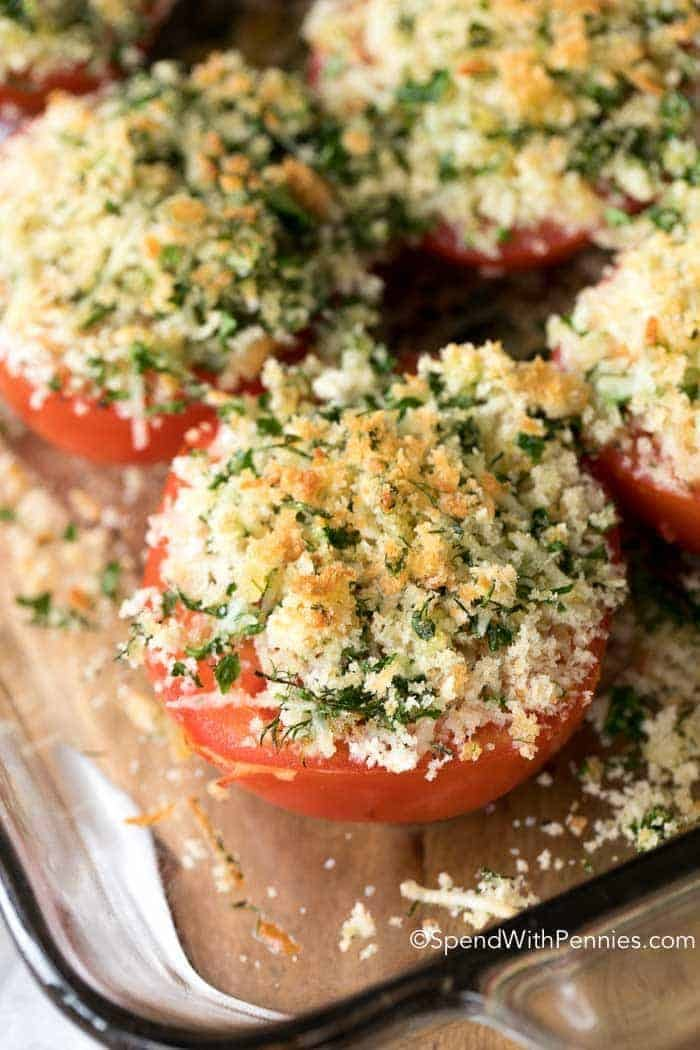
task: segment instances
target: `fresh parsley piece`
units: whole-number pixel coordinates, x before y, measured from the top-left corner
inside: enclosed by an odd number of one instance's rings
[[[449,71],[444,68],[433,72],[432,76],[426,81],[420,82],[409,79],[399,88],[396,95],[398,102],[410,106],[439,102],[447,91],[451,83],[451,77]]]
[[[509,645],[513,639],[513,631],[505,625],[495,620],[491,620],[488,625],[485,634],[490,652],[495,652]]]
[[[283,428],[280,422],[272,416],[261,416],[256,421],[256,425],[259,433],[271,436],[280,436],[283,432]]]
[[[80,326],[80,331],[86,331],[96,326],[106,317],[116,309],[116,304],[106,304],[97,302],[93,305]]]
[[[323,531],[330,544],[335,548],[342,550],[356,546],[360,539],[360,532],[353,528],[346,526],[335,527],[328,525],[324,525]]]
[[[682,216],[678,210],[670,207],[659,205],[655,205],[650,208],[647,213],[651,222],[658,228],[664,232],[671,232],[682,220]]]
[[[545,446],[545,439],[540,436],[528,434],[520,432],[517,438],[517,446],[528,455],[535,465],[541,461]]]
[[[184,257],[184,250],[182,246],[174,244],[169,244],[162,247],[159,254],[159,264],[166,270],[171,273],[177,270],[181,263]]]
[[[234,682],[238,679],[241,669],[240,660],[238,654],[234,652],[224,656],[216,665],[214,669],[214,674],[221,693],[225,694],[229,692]]]
[[[532,511],[530,526],[530,532],[533,537],[538,539],[542,534],[551,524],[550,518],[546,507],[537,507]]]
[[[606,735],[612,738],[622,737],[631,742],[640,742],[644,737],[643,724],[649,713],[649,701],[642,697],[630,686],[616,686],[611,691],[609,705],[603,728]]]
[[[304,209],[285,186],[280,185],[268,188],[265,193],[264,199],[269,208],[290,231],[300,233],[307,232],[315,228],[316,221],[311,213]]]
[[[107,564],[101,575],[100,582],[100,588],[103,595],[111,600],[115,600],[118,593],[121,577],[122,569],[121,565],[118,561],[114,560]]]
[[[236,476],[246,469],[256,475],[252,449],[249,448],[245,450],[238,450],[227,462],[223,470],[217,473],[209,486],[209,490],[215,490],[225,483],[232,477]]]
[[[422,608],[413,612],[411,619],[411,624],[414,631],[419,638],[426,641],[431,639],[435,636],[436,628],[434,621],[427,616],[427,603]]]
[[[420,399],[412,396],[407,396],[398,400],[391,400],[387,405],[388,410],[398,411],[400,421],[404,418],[408,410],[421,407],[423,403]]]
[[[22,595],[16,596],[16,603],[20,606],[28,609],[32,612],[31,625],[48,626],[53,606],[53,597],[51,592],[47,591],[33,597]]]
[[[492,31],[486,26],[478,22],[472,22],[469,27],[468,35],[469,45],[472,48],[479,48],[484,47],[491,43],[493,36]]]

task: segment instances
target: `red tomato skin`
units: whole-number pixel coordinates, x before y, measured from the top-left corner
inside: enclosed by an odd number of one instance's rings
[[[641,520],[658,532],[667,542],[674,543],[690,553],[700,553],[700,490],[687,487],[678,491],[662,487],[647,476],[639,466],[633,452],[630,456],[612,444],[599,451],[589,462],[591,471],[610,493],[613,498],[631,515]],[[559,349],[552,351],[552,361],[563,369],[562,355]]]
[[[0,83],[0,115],[5,108],[9,111],[17,111],[23,118],[39,114],[45,106],[49,95],[55,91],[63,91],[72,94],[80,95],[92,92],[118,74],[113,68],[107,77],[101,78],[91,75],[85,68],[76,67],[57,72],[37,83],[25,78],[7,83]]]
[[[435,822],[477,810],[533,776],[568,740],[581,723],[590,698],[597,684],[607,639],[607,624],[590,648],[596,659],[584,681],[562,701],[560,715],[541,718],[534,759],[522,757],[506,728],[488,724],[476,733],[473,740],[483,748],[477,761],[455,759],[443,766],[429,782],[425,777],[430,756],[425,757],[416,769],[399,774],[353,762],[342,744],[332,758],[301,757],[290,748],[276,749],[271,742],[251,746],[240,742],[250,735],[249,723],[256,714],[266,723],[273,721],[276,712],[242,704],[206,707],[168,705],[181,699],[179,682],[164,690],[164,668],[152,662],[147,669],[171,716],[178,722],[191,748],[222,771],[224,783],[238,786],[285,810],[326,820],[402,824]],[[264,688],[264,682],[256,673],[258,665],[252,641],[246,642],[239,651],[242,669],[237,685],[252,697]],[[150,550],[142,585],[163,590],[160,566],[165,550],[161,547]],[[192,696],[217,689],[211,666],[203,661],[197,669],[203,686]],[[188,446],[206,449],[215,430],[207,426]],[[172,473],[165,486],[164,501],[175,497],[181,483]],[[615,549],[616,537],[611,538],[611,547]]]
[[[508,240],[501,245],[495,255],[489,255],[463,245],[459,231],[454,227],[443,223],[425,236],[421,246],[428,252],[437,255],[456,265],[478,269],[487,274],[496,276],[559,264],[570,257],[590,243],[592,231],[588,229],[567,230],[552,221],[545,221],[534,227],[514,230]]]
[[[32,79],[31,72],[0,84],[0,117],[3,125],[12,131],[25,118],[37,115],[44,109],[51,93],[57,90],[77,95],[88,94],[121,76],[122,72],[117,65],[111,64],[102,76],[92,75],[84,65],[68,66],[38,80]],[[136,45],[139,51],[144,52],[148,50],[156,30],[169,13],[174,0],[155,0],[147,17],[148,30],[144,39]]]
[[[487,725],[472,738],[485,749],[476,761],[454,759],[439,770],[432,781],[425,780],[428,760],[423,760],[415,770],[396,774],[380,768],[369,769],[350,760],[342,747],[331,760],[306,759],[305,764],[289,750],[276,751],[271,747],[244,747],[237,744],[247,733],[251,717],[256,713],[265,718],[266,712],[249,707],[227,707],[194,710],[186,708],[171,710],[193,749],[222,770],[224,783],[233,783],[282,808],[303,815],[332,820],[405,824],[435,822],[477,810],[533,776],[569,739],[582,720],[588,701],[583,689],[568,697],[561,717],[542,719],[535,758],[529,760],[518,753],[507,729]],[[598,679],[598,666],[584,686],[593,691]],[[268,720],[274,718],[274,712],[267,712]]]
[[[700,490],[688,488],[679,491],[663,488],[639,470],[634,459],[614,446],[608,446],[601,451],[594,462],[595,473],[610,489],[626,510],[652,527],[668,542],[674,543],[690,553],[700,554]]]
[[[60,393],[49,393],[38,408],[32,406],[33,387],[23,376],[11,374],[0,358],[0,394],[21,419],[38,435],[61,450],[84,458],[96,464],[149,464],[171,460],[182,445],[183,437],[187,430],[207,420],[216,418],[214,410],[202,404],[194,403],[181,413],[162,416],[148,423],[149,440],[144,448],[134,448],[132,422],[118,415],[114,406],[105,406],[92,399],[70,397]],[[80,402],[87,410],[78,414],[75,408]]]

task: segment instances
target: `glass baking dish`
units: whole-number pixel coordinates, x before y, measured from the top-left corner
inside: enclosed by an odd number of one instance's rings
[[[7,690],[0,692],[0,907],[17,945],[38,983],[65,1014],[107,1047],[131,1048],[375,1046],[418,1038],[458,1019],[484,1022],[524,1046],[550,1049],[621,1047],[673,1050],[697,1045],[700,1029],[697,1005],[700,982],[700,960],[694,946],[700,933],[700,830],[696,830],[489,930],[489,947],[451,950],[445,957],[319,1010],[289,1018],[219,992],[196,975],[181,949],[164,895],[151,830],[127,828],[122,821],[136,809],[125,794],[109,783],[89,758],[60,743],[43,749],[30,745]],[[563,932],[613,937],[618,949],[555,947]],[[653,937],[685,937],[683,949],[626,951],[625,936],[653,946]]]
[[[395,885],[408,873],[432,884],[441,870],[499,864],[506,852],[512,865],[534,813],[549,817],[550,803],[532,783],[497,805],[496,811],[422,830],[335,826],[276,813],[240,791],[212,805],[261,886],[273,882],[256,902],[257,914],[283,912],[284,925],[296,932],[299,913],[315,912],[303,962],[272,960],[266,969],[264,947],[249,948],[250,911],[234,897],[214,893],[187,831],[171,836],[167,822],[153,829],[124,822],[159,805],[162,782],[181,796],[206,796],[206,769],[184,773],[169,753],[172,742],[137,709],[129,720],[108,711],[113,695],[125,707],[131,695],[91,635],[66,640],[19,627],[8,611],[15,601],[0,547],[0,909],[23,956],[41,987],[67,1016],[106,1046],[124,1048],[397,1046],[471,1047],[468,1022],[480,1022],[524,1046],[552,1050],[618,1047],[672,1050],[698,1046],[700,973],[695,937],[700,936],[700,830],[689,832],[645,856],[622,863],[611,849],[602,862],[604,873],[590,879],[570,841],[566,879],[544,878],[542,903],[489,930],[487,942],[434,955],[418,969]],[[393,273],[387,297],[390,343],[431,350],[450,340],[502,337],[522,357],[541,346],[541,321],[598,273],[601,259],[592,253],[551,274],[533,274],[487,286],[432,263],[427,273],[408,256]],[[299,57],[297,28],[304,2],[206,0],[193,12],[183,6],[161,38],[158,55],[195,58],[213,46],[238,45],[252,58],[293,64]],[[162,476],[156,469],[142,478],[129,499],[119,472],[93,470],[12,429],[7,445],[59,504],[77,490],[119,518],[118,541],[136,573],[146,515],[155,507]],[[338,953],[338,926],[357,895],[382,914],[384,947],[363,966]],[[570,770],[591,744],[577,739],[556,765],[564,777],[562,817],[577,788]],[[569,939],[579,932],[603,939],[575,948]],[[652,947],[659,936],[684,939],[669,950]],[[625,938],[639,938],[640,950],[627,948]],[[471,930],[451,925],[457,939]],[[500,1035],[487,1045],[504,1047]]]

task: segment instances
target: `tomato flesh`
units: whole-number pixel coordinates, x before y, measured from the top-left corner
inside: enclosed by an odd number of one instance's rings
[[[134,422],[119,415],[114,405],[104,405],[96,399],[51,392],[37,401],[35,388],[20,374],[11,373],[0,355],[0,395],[15,412],[34,432],[59,449],[82,457],[97,464],[151,464],[171,461],[180,450],[186,433],[201,424],[216,421],[216,411],[204,403],[192,402],[181,412],[161,414],[146,420],[146,441],[136,445]],[[296,345],[280,351],[280,359],[290,364],[300,361],[306,352],[307,332]],[[246,394],[256,396],[264,392],[259,377],[241,383],[231,394]],[[198,378],[214,383],[216,377],[200,372]]]
[[[476,250],[465,245],[458,229],[445,223],[441,224],[433,231],[426,235],[422,243],[424,249],[460,266],[477,268],[488,273],[504,274],[557,264],[570,257],[589,243],[592,231],[587,229],[567,230],[553,221],[545,221],[532,228],[515,229],[493,255]]]
[[[24,117],[35,115],[42,111],[50,94],[55,91],[63,91],[73,94],[87,94],[97,89],[108,78],[99,78],[91,74],[84,68],[74,67],[52,74],[38,83],[33,81],[28,77],[0,84],[0,114],[5,110],[16,110]],[[113,69],[112,76],[117,73]]]
[[[644,473],[636,463],[634,455],[625,454],[616,446],[608,446],[599,453],[595,462],[595,472],[610,489],[628,511],[654,528],[666,541],[675,543],[691,553],[700,554],[700,489],[687,487],[677,491],[661,487]]]
[[[148,670],[171,716],[179,723],[191,748],[221,770],[224,783],[237,785],[280,807],[300,814],[332,820],[399,823],[435,822],[475,810],[506,793],[536,773],[566,743],[582,721],[590,697],[597,684],[608,632],[604,628],[589,648],[595,659],[587,676],[562,701],[558,714],[541,718],[534,759],[521,756],[507,728],[491,724],[482,727],[472,738],[483,750],[476,761],[456,758],[440,768],[432,781],[425,778],[430,756],[426,756],[414,770],[398,773],[354,762],[342,743],[331,758],[305,757],[290,747],[276,748],[269,737],[251,742],[251,719],[258,717],[265,725],[273,721],[277,711],[246,704],[240,695],[253,697],[264,689],[264,680],[256,673],[260,669],[252,640],[244,643],[239,650],[242,668],[233,702],[207,704],[206,695],[217,692],[212,667],[204,660],[197,665],[202,687],[183,695],[179,677],[166,686],[164,667],[152,661]],[[144,586],[165,590],[160,570],[164,552],[163,546],[151,550],[144,575]],[[189,445],[203,449],[212,441],[213,428],[207,426]],[[174,498],[182,482],[172,474],[166,485],[165,498]]]

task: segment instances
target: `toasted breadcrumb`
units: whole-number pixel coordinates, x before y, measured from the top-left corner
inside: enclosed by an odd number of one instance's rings
[[[536,754],[540,715],[556,711],[586,681],[595,663],[589,648],[601,634],[603,619],[624,597],[623,570],[611,557],[604,535],[616,518],[602,491],[578,466],[567,414],[578,410],[586,391],[541,362],[516,364],[496,345],[447,347],[440,360],[423,359],[417,374],[376,390],[372,401],[328,410],[309,398],[310,377],[301,369],[272,366],[265,371],[268,399],[240,401],[209,447],[175,461],[180,490],[151,523],[149,543],[168,547],[161,568],[165,596],[145,590],[125,605],[125,615],[135,618],[127,655],[137,664],[149,654],[171,669],[165,685],[166,705],[235,704],[241,696],[236,680],[243,666],[237,652],[243,642],[253,648],[266,684],[249,702],[261,713],[251,722],[250,747],[258,747],[260,739],[329,757],[344,738],[352,760],[398,772],[415,767],[425,755],[427,776],[462,752],[481,725],[506,725],[524,757]],[[204,691],[197,658],[186,651],[212,658],[217,683],[228,666],[234,675],[219,692]],[[193,615],[183,619],[176,611],[183,600]]]
[[[359,900],[354,903],[350,916],[342,923],[338,945],[341,952],[347,952],[355,940],[368,940],[376,935],[376,926],[371,914],[364,903]]]
[[[164,61],[93,98],[54,98],[45,114],[3,144],[0,168],[0,360],[5,368],[31,382],[34,408],[56,390],[73,397],[76,412],[85,414],[92,399],[111,405],[120,416],[140,421],[134,432],[143,444],[146,420],[182,411],[188,402],[221,395],[211,385],[230,390],[255,377],[270,353],[291,350],[313,322],[337,329],[350,309],[344,337],[352,341],[362,302],[373,303],[380,286],[355,253],[341,210],[324,178],[299,157],[320,120],[300,79],[275,69],[252,70],[238,53],[215,54],[189,72]]]

